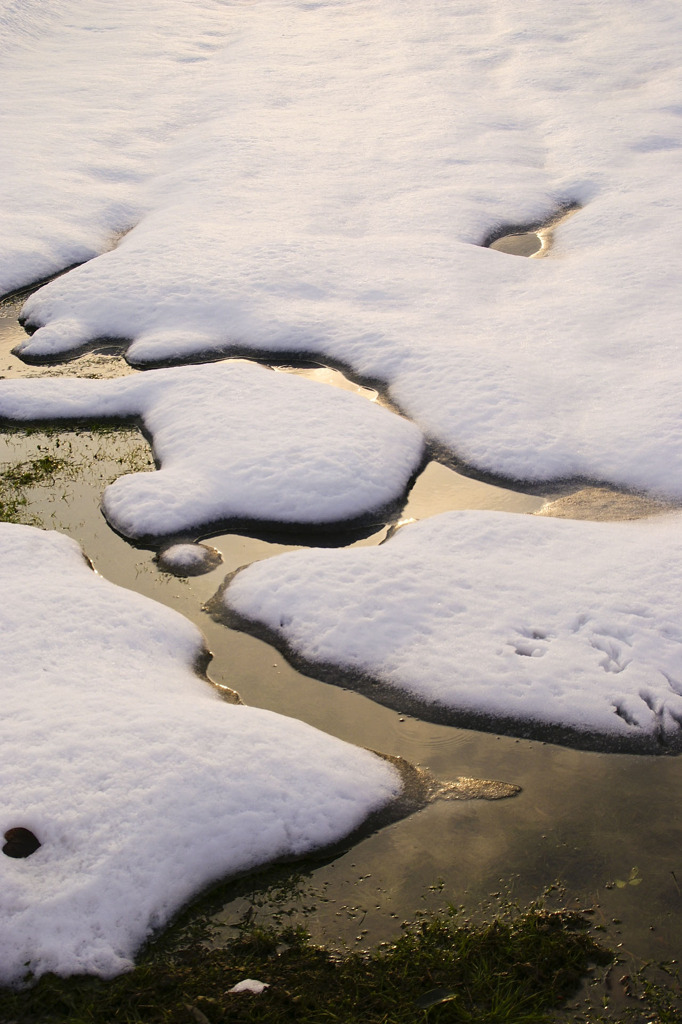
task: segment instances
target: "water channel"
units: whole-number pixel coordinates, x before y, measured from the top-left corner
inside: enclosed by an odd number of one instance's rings
[[[44,527],[59,529],[77,539],[102,576],[175,608],[200,626],[214,657],[208,671],[214,681],[237,690],[244,702],[298,718],[343,739],[425,766],[439,779],[467,776],[505,781],[521,787],[519,795],[505,800],[435,801],[410,817],[364,839],[334,860],[304,865],[310,887],[327,895],[307,923],[316,938],[362,945],[395,936],[399,922],[419,908],[430,886],[442,879],[444,899],[472,907],[501,889],[526,902],[558,879],[565,883],[571,898],[598,904],[597,916],[606,927],[610,941],[637,957],[670,960],[682,946],[682,827],[676,811],[682,797],[682,758],[597,753],[428,723],[375,704],[361,695],[300,675],[269,645],[214,622],[202,608],[231,570],[295,546],[239,535],[220,535],[209,541],[223,556],[223,564],[206,575],[182,578],[160,571],[152,552],[132,547],[110,529],[98,509],[103,485],[125,469],[125,455],[133,442],[149,460],[145,443],[128,432],[100,437],[85,431],[64,431],[59,444],[79,470],[58,479],[57,486],[33,489],[30,509]],[[414,485],[401,517],[418,519],[449,509],[497,509],[531,514],[540,510],[557,493],[530,494],[472,479],[432,462]],[[21,335],[15,302],[0,309],[0,376],[88,375],[111,376],[131,371],[120,358],[92,353],[63,367],[27,367],[10,354]],[[32,458],[56,439],[17,431],[4,437],[2,463]],[[230,925],[243,909],[241,901],[228,899],[216,919]],[[585,515],[585,506],[570,496],[562,514]],[[377,544],[387,536],[385,527],[355,543]],[[635,867],[642,884],[627,884]],[[329,378],[329,371],[318,367],[311,374]]]

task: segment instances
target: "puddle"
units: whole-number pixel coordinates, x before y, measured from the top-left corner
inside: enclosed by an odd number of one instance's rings
[[[564,207],[554,216],[541,224],[519,225],[510,225],[492,232],[483,242],[483,246],[508,254],[529,258],[541,258],[547,255],[553,243],[553,236],[555,229],[576,213],[580,208],[577,204],[572,203]]]
[[[75,360],[48,366],[29,366],[12,353],[11,349],[26,338],[26,333],[16,319],[26,298],[24,294],[21,298],[0,301],[0,378],[32,378],[50,376],[106,378],[117,377],[138,372],[128,365],[115,347],[103,345]]]
[[[159,570],[152,552],[133,548],[110,530],[98,509],[102,488],[120,469],[132,436],[67,431],[54,437],[16,432],[4,438],[5,460],[28,459],[44,453],[49,445],[70,443],[72,461],[90,468],[56,480],[57,486],[32,489],[30,510],[46,527],[59,529],[79,540],[98,571],[110,580],[175,608],[199,625],[214,656],[208,672],[216,684],[237,690],[244,702],[301,719],[331,734],[426,768],[436,780],[487,779],[522,787],[513,800],[435,800],[410,817],[369,836],[331,862],[303,865],[310,887],[325,894],[307,923],[315,938],[361,946],[395,937],[402,921],[424,905],[423,895],[441,878],[444,883],[442,901],[472,905],[508,886],[518,901],[530,900],[559,878],[565,881],[571,894],[599,904],[596,918],[628,952],[655,960],[677,957],[682,940],[682,827],[674,811],[682,799],[682,758],[606,755],[427,723],[374,703],[363,696],[298,674],[273,648],[255,638],[226,629],[201,610],[228,573],[252,561],[292,549],[297,545],[227,534],[211,537],[210,544],[222,556],[222,565],[202,575],[181,578]],[[432,462],[417,481],[402,512],[402,519],[420,518],[453,508],[488,508],[547,514],[546,499],[559,500],[566,515],[589,507],[596,518],[594,494],[586,506],[582,487],[569,495],[529,495],[465,477]],[[11,314],[0,312],[0,376],[55,374],[132,372],[122,360],[90,356],[66,366],[36,371],[7,354],[21,332]],[[214,920],[226,928],[238,919],[245,905],[227,894]],[[642,884],[617,886],[636,866]],[[384,529],[355,543],[377,544],[387,536]],[[606,506],[619,499],[602,494]]]
[[[543,239],[537,232],[524,232],[522,233],[504,235],[490,243],[489,248],[502,252],[523,257],[530,257],[542,254],[543,248]]]
[[[535,494],[505,489],[461,474],[437,462],[430,462],[414,484],[403,510],[400,523],[423,519],[448,510],[484,509],[523,513],[539,511],[546,503],[546,498]]]

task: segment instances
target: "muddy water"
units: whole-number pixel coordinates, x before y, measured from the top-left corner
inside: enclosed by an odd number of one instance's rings
[[[206,575],[183,580],[159,571],[151,552],[132,548],[108,528],[98,509],[103,484],[118,473],[123,452],[115,440],[67,432],[74,464],[89,467],[48,489],[34,489],[31,509],[47,527],[60,529],[77,538],[104,577],[176,608],[200,626],[214,655],[209,674],[217,682],[237,689],[245,702],[298,718],[351,742],[403,757],[444,779],[462,775],[503,780],[523,787],[518,797],[499,801],[436,801],[412,817],[371,836],[332,862],[306,866],[311,886],[326,893],[308,924],[316,937],[362,944],[396,935],[398,922],[418,909],[430,885],[442,878],[445,898],[471,905],[507,886],[520,901],[531,898],[559,878],[567,883],[571,895],[599,903],[598,917],[624,952],[657,959],[675,957],[682,946],[682,827],[677,809],[682,799],[682,759],[578,752],[552,745],[428,724],[372,703],[360,695],[299,675],[267,644],[214,623],[201,608],[231,569],[294,547],[236,535],[215,536],[210,543],[223,553],[223,565]],[[451,508],[491,508],[530,513],[543,506],[543,498],[487,485],[432,463],[416,483],[403,512],[403,519],[420,518]],[[0,344],[0,375],[23,376],[49,372],[23,366],[8,353],[20,335],[11,315],[6,316]],[[122,373],[121,361],[89,356],[57,371],[72,374]],[[30,458],[46,440],[36,435],[8,440],[6,459]],[[230,925],[244,908],[237,900],[227,903],[215,919]],[[617,887],[637,867],[642,884]],[[385,538],[385,528],[357,543],[374,544]]]

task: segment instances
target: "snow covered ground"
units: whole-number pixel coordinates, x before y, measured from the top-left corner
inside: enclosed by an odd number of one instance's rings
[[[238,361],[152,371],[115,380],[49,379],[0,381],[0,416],[19,421],[139,416],[152,439],[159,472],[121,476],[104,492],[103,509],[110,523],[125,536],[139,540],[197,532],[200,528],[231,520],[317,525],[351,521],[385,508],[400,499],[423,457],[424,439],[415,425],[349,391]]]
[[[402,0],[234,3],[174,1],[117,4],[63,0],[46,12],[34,4],[3,14],[4,149],[0,194],[3,246],[0,289],[11,288],[111,246],[114,232],[133,227],[117,247],[54,281],[27,301],[26,316],[39,329],[20,349],[33,359],[72,353],[94,336],[130,339],[129,359],[144,365],[234,348],[319,353],[350,365],[357,374],[387,380],[393,396],[424,431],[479,469],[532,480],[575,474],[682,496],[681,361],[679,354],[682,198],[676,183],[682,132],[679,59],[682,9],[670,0],[579,0],[567,8],[531,0],[482,0],[474,6],[430,0],[416,7]],[[546,260],[522,260],[479,246],[494,228],[547,218],[569,201],[584,207],[556,231],[555,246]]]
[[[129,967],[134,952],[154,928],[161,927],[180,906],[209,882],[283,856],[297,855],[341,839],[400,792],[397,770],[380,758],[291,719],[263,710],[227,704],[193,669],[203,650],[200,632],[177,612],[105,581],[89,568],[77,543],[59,534],[0,522],[0,644],[2,649],[1,788],[0,835],[13,828],[30,828],[42,846],[26,860],[0,856],[0,984],[19,980],[27,971],[113,975]]]
[[[682,538],[679,516],[638,523],[586,523],[493,512],[452,512],[401,528],[393,538],[376,548],[298,551],[258,562],[236,574],[221,598],[227,610],[268,630],[298,658],[323,671],[327,679],[354,684],[366,677],[388,687],[391,702],[400,708],[414,700],[437,718],[611,749],[663,750],[682,746],[681,600]]]
[[[225,45],[232,29],[223,4],[191,0],[120,0],[114,8],[107,0],[59,0],[46,4],[38,0],[1,0],[0,5],[0,74],[2,81],[0,207],[0,293],[17,288],[109,249],[119,234],[134,225],[148,207],[141,189],[157,169],[157,156],[177,129],[195,117],[195,89],[208,56]]]

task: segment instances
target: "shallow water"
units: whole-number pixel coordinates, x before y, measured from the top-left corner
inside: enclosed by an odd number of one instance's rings
[[[247,563],[295,547],[236,535],[215,536],[209,542],[223,554],[223,565],[206,575],[183,580],[158,570],[151,552],[133,548],[110,530],[98,510],[103,483],[119,471],[120,446],[114,438],[67,432],[74,463],[90,467],[53,488],[35,488],[31,509],[47,527],[59,529],[78,539],[102,576],[176,608],[200,626],[214,655],[208,671],[213,681],[236,689],[246,703],[291,715],[342,738],[428,767],[436,778],[447,779],[462,775],[503,780],[523,787],[518,797],[499,801],[436,801],[415,815],[365,839],[342,856],[310,868],[310,885],[327,893],[308,925],[317,938],[363,944],[394,936],[400,920],[415,913],[430,885],[442,878],[445,899],[472,904],[508,885],[519,901],[531,898],[557,879],[565,880],[571,895],[599,903],[601,919],[624,951],[653,959],[676,957],[682,941],[682,827],[676,810],[682,797],[682,759],[580,752],[552,745],[429,724],[377,705],[360,695],[298,674],[270,645],[217,624],[201,609],[229,572]],[[528,513],[543,506],[543,497],[491,486],[432,463],[419,478],[403,510],[402,519],[421,518],[451,508],[491,508]],[[28,376],[55,372],[25,367],[8,352],[21,334],[11,313],[0,321],[0,376]],[[120,359],[88,356],[55,371],[70,374],[129,372]],[[37,434],[7,440],[4,460],[30,458],[46,440]],[[240,900],[228,902],[216,920],[233,924],[244,906]],[[613,886],[615,879],[625,880],[636,866],[643,881],[638,885]],[[387,535],[384,527],[358,544],[376,544]]]
[[[535,232],[522,232],[505,235],[495,240],[490,244],[489,248],[512,255],[528,257],[541,253],[543,246],[542,238]]]

